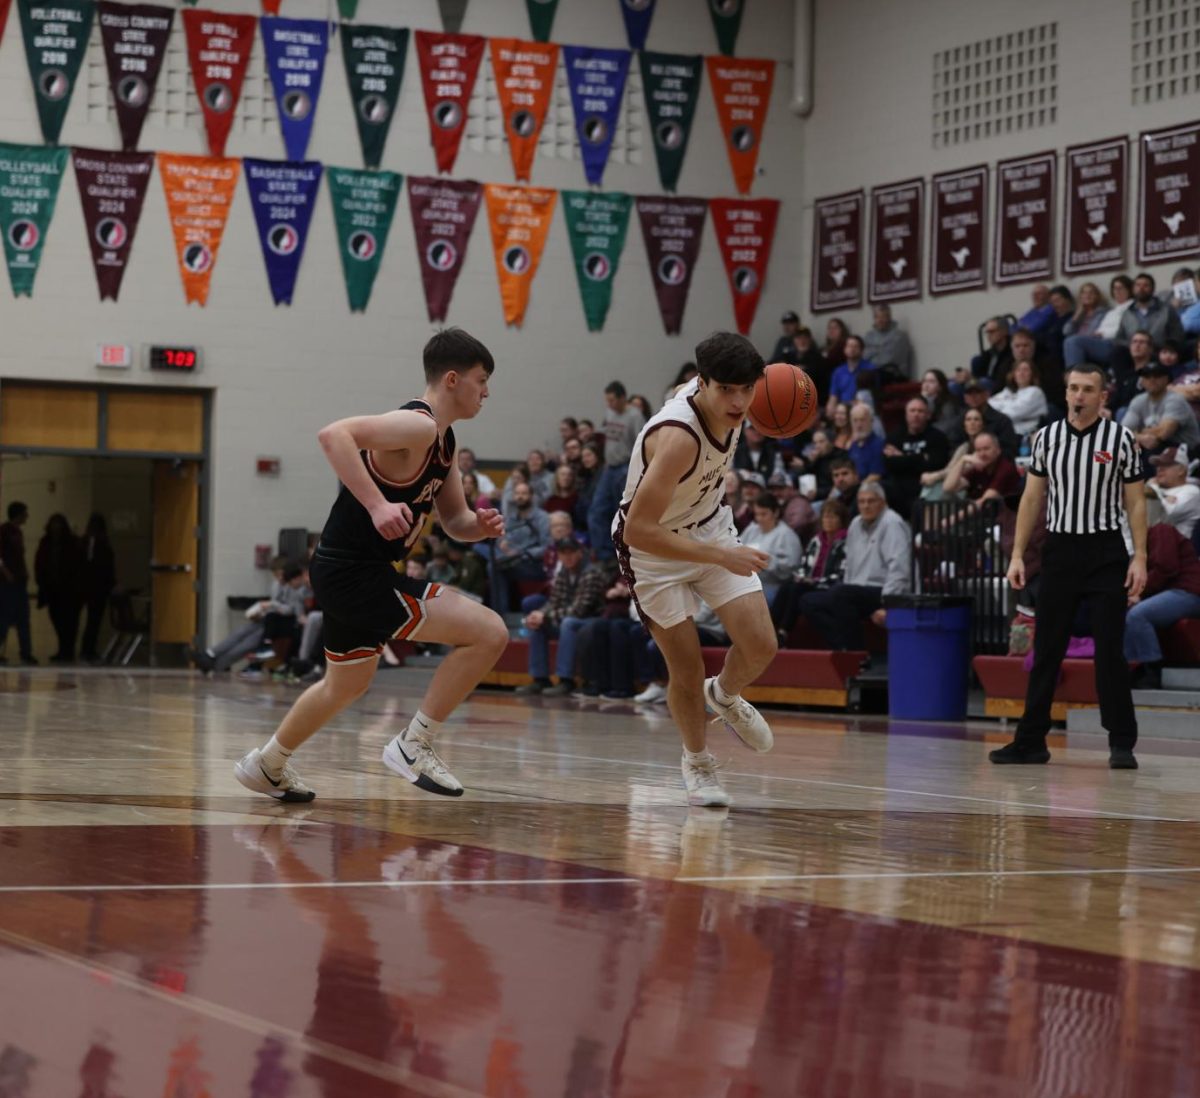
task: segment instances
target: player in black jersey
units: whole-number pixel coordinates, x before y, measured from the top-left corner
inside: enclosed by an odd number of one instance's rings
[[[343,419],[321,429],[318,438],[342,485],[310,565],[311,582],[324,615],[327,674],[298,699],[267,745],[251,750],[235,767],[236,779],[248,788],[285,802],[307,802],[316,797],[289,765],[290,756],[310,737],[369,688],[385,643],[391,639],[420,639],[455,647],[440,665],[411,723],[383,749],[383,763],[425,791],[459,797],[463,789],[432,747],[436,732],[496,661],[509,640],[504,621],[491,610],[437,584],[407,578],[403,564],[434,509],[446,534],[457,541],[478,541],[503,535],[503,519],[495,509],[471,510],[465,498],[455,456],[453,423],[480,413],[495,363],[485,345],[459,329],[449,329],[434,336],[424,348],[425,394],[388,414]]]

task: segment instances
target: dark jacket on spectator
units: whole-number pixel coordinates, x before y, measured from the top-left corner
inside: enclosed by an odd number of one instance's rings
[[[1168,523],[1157,523],[1149,528],[1147,544],[1147,581],[1142,597],[1147,598],[1167,590],[1182,590],[1200,596],[1200,561],[1191,542]]]
[[[832,585],[841,581],[845,562],[846,535],[847,531],[843,529],[832,535],[821,529],[806,545],[799,569],[803,578],[823,586]]]
[[[1161,347],[1166,340],[1173,340],[1182,344],[1185,339],[1181,321],[1175,309],[1155,297],[1148,304],[1147,312],[1144,316],[1139,313],[1137,302],[1132,303],[1122,316],[1121,323],[1115,342],[1126,345],[1137,331],[1142,330],[1148,331],[1156,349]]]
[[[755,455],[749,450],[744,432],[740,437],[735,452],[733,464],[734,469],[756,472],[766,478],[782,467],[778,443],[772,438],[764,436],[759,452]]]
[[[29,576],[24,551],[24,540],[21,528],[15,522],[6,522],[0,525],[0,560],[13,578],[11,582],[22,590],[26,588]],[[0,582],[8,582],[1,577]]]
[[[997,389],[1004,384],[1013,365],[1013,355],[1010,344],[1006,342],[1004,346],[998,350],[989,347],[982,353],[974,356],[971,361],[971,372],[974,377],[982,379],[990,379]]]
[[[1011,458],[1016,456],[1019,444],[1011,419],[988,404],[984,404],[980,410],[984,421],[984,429],[996,437],[1003,453]],[[956,448],[968,439],[961,424],[949,438],[952,449]]]
[[[919,435],[912,435],[906,430],[895,433],[888,439],[888,443],[902,452],[900,456],[884,456],[886,474],[885,478],[890,500],[903,517],[908,517],[913,502],[920,496],[921,488],[920,476],[924,473],[938,471],[946,467],[950,459],[950,444],[945,435],[935,427],[929,426]]]

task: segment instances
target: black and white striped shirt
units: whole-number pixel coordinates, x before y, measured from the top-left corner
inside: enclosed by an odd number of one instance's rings
[[[1064,419],[1042,428],[1033,439],[1030,474],[1048,478],[1047,530],[1052,533],[1083,534],[1121,531],[1124,516],[1123,493],[1125,484],[1141,480],[1141,459],[1138,445],[1132,433],[1114,421],[1102,418],[1084,431],[1076,430]]]

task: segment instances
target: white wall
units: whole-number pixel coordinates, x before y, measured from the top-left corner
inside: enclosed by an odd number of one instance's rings
[[[318,201],[292,308],[273,306],[244,184],[239,184],[205,309],[185,306],[159,179],[152,181],[119,304],[99,302],[74,181],[67,178],[50,228],[33,298],[16,300],[0,285],[0,378],[95,379],[95,342],[198,344],[205,352],[204,372],[192,379],[166,378],[164,383],[212,387],[214,396],[209,621],[219,628],[225,594],[258,590],[265,578],[253,569],[253,544],[272,541],[281,526],[322,525],[335,486],[313,438],[320,425],[341,415],[387,409],[421,392],[420,349],[430,332],[418,271],[406,195],[402,197],[370,308],[364,316],[348,313],[328,196]],[[499,364],[487,410],[459,433],[482,457],[511,460],[556,436],[557,419],[564,414],[597,416],[604,384],[616,376],[655,399],[696,343],[714,327],[733,327],[731,299],[714,236],[707,230],[681,337],[664,336],[635,215],[605,333],[586,332],[565,225],[557,211],[523,330],[504,330],[486,216],[481,211],[448,319],[484,338]],[[795,192],[801,169],[801,125],[788,111],[790,64],[778,71],[755,194],[786,198],[754,338],[769,347],[780,311],[796,304],[800,227]],[[308,157],[333,165],[362,165],[338,46],[330,57]],[[0,47],[0,140],[41,144],[16,10]],[[735,191],[709,87],[703,88],[679,194],[726,197]],[[383,166],[409,174],[435,173],[416,59],[412,48]],[[660,0],[648,48],[673,52],[716,53],[715,35],[701,0]],[[625,32],[616,0],[562,0],[552,36],[557,42],[625,46]],[[790,58],[792,23],[790,0],[753,0],[742,24],[740,56]],[[462,30],[478,34],[529,37],[525,0],[473,0]],[[63,129],[62,143],[118,148],[117,124],[102,120],[79,86]],[[435,0],[361,0],[358,20],[441,29]],[[507,148],[478,152],[464,143],[454,175],[486,182],[513,182]],[[654,194],[661,191],[651,147],[645,146],[641,165],[610,163],[605,189]],[[190,130],[158,128],[151,117],[142,135],[142,148],[197,154],[205,151],[200,121]],[[583,189],[581,161],[538,157],[533,184]],[[279,133],[249,134],[235,125],[226,153],[282,159]],[[324,0],[285,0],[284,15],[319,18],[335,5]],[[284,469],[278,480],[254,476],[255,454],[279,455]],[[258,0],[214,0],[206,6],[225,11],[260,11]],[[92,29],[92,59],[100,57],[98,30]],[[128,382],[161,380],[136,370]]]

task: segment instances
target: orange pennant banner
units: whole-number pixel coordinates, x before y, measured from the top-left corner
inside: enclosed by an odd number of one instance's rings
[[[490,184],[483,187],[495,253],[495,258],[505,320],[508,325],[521,326],[528,303],[531,285],[537,271],[556,204],[557,193],[554,189],[511,187]]]
[[[158,153],[157,160],[162,179],[187,303],[206,304],[211,276],[214,267],[240,171],[240,160]]]
[[[529,181],[539,137],[553,91],[559,48],[556,44],[492,38],[490,42],[492,66],[497,86],[516,179],[522,181]]]
[[[739,58],[708,56],[706,62],[718,114],[724,135],[738,193],[747,194],[751,191],[772,90],[775,67],[774,60],[751,60]]]

